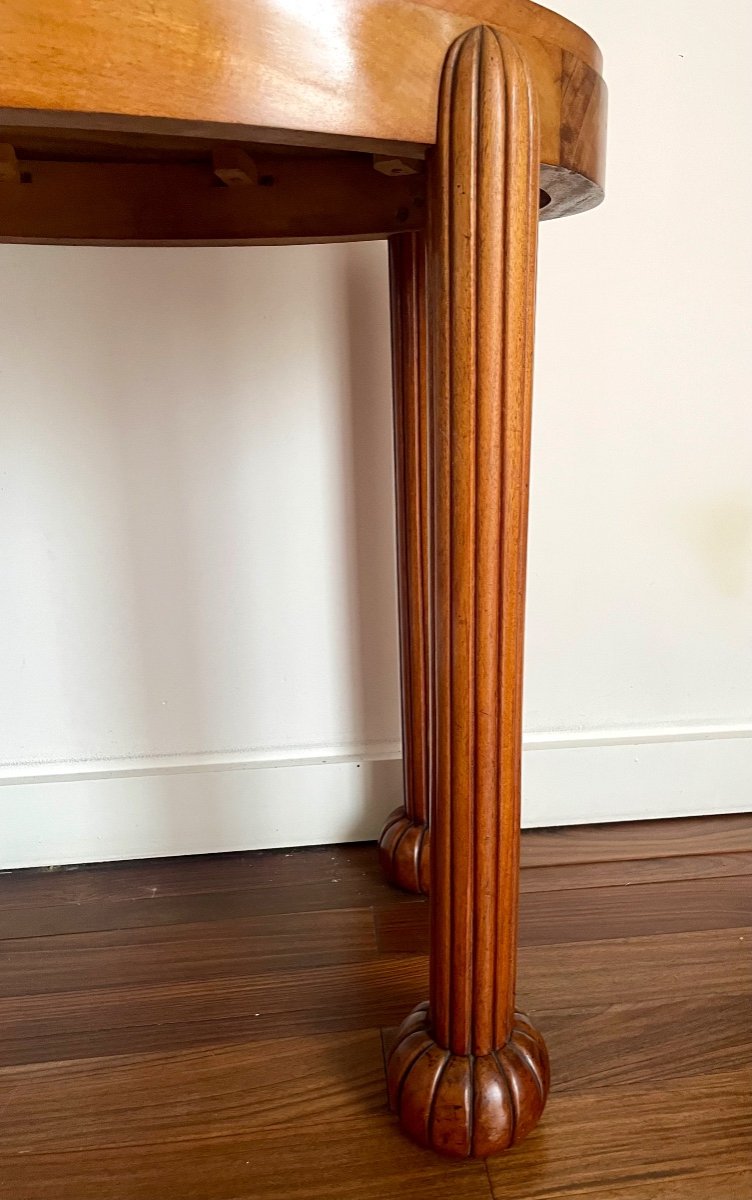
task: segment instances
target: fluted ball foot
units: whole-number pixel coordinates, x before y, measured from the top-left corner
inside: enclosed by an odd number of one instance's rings
[[[504,1151],[521,1142],[536,1126],[545,1106],[550,1079],[547,1049],[541,1036],[522,1013],[515,1013],[511,1037],[503,1048],[481,1056],[456,1056],[436,1044],[431,1034],[428,1003],[419,1005],[402,1025],[389,1058],[387,1075],[391,1108],[398,1114],[403,1131],[421,1145],[453,1157],[483,1157]]]
[[[397,808],[388,817],[379,840],[379,852],[382,868],[389,883],[411,892],[427,894],[429,886],[429,830],[426,824],[414,821],[403,808]]]

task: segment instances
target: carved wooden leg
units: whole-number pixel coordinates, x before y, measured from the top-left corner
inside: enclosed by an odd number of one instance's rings
[[[405,1131],[420,1143],[455,1156],[484,1155],[509,1148],[530,1133],[543,1111],[549,1082],[547,1052],[538,1031],[514,1008],[519,857],[522,647],[539,159],[536,102],[525,64],[513,40],[485,26],[464,33],[449,51],[442,80],[438,143],[429,167],[432,177],[428,238],[433,454],[433,590],[436,705],[432,823],[430,1004],[421,1004],[403,1024],[388,1063],[390,1098]]]
[[[429,531],[428,526],[429,492],[425,285],[425,241],[421,232],[393,236],[389,243],[392,326],[394,417],[400,642],[402,683],[402,721],[405,803],[388,817],[379,841],[380,858],[388,881],[412,892],[427,892],[429,871],[430,691]]]

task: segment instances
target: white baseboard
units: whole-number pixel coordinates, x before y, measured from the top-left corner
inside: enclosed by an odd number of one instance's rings
[[[385,815],[402,801],[401,762],[394,760],[260,768],[252,770],[224,769],[87,779],[68,782],[40,782],[10,785],[0,790],[0,867],[62,864],[365,840],[372,838]]]
[[[7,765],[0,774],[0,868],[23,867],[374,839],[387,812],[401,802],[401,767],[398,744],[382,743],[358,747],[324,747],[102,762]],[[752,726],[710,724],[627,730],[539,733],[526,737],[523,773],[523,823],[528,827],[745,811],[752,809]]]

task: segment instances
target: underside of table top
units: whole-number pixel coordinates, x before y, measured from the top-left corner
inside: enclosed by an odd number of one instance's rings
[[[606,98],[598,49],[586,34],[563,18],[526,0],[321,0],[316,4],[303,0],[164,0],[156,9],[151,0],[29,0],[0,6],[0,241],[84,244],[269,244],[363,239],[422,228],[426,213],[425,155],[435,141],[440,73],[449,46],[465,29],[488,22],[510,34],[521,49],[537,91],[541,130],[541,217],[547,218],[585,210],[602,200]]]

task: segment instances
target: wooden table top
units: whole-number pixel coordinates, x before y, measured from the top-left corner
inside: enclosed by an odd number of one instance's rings
[[[465,29],[491,22],[512,37],[523,52],[537,90],[541,126],[542,216],[551,217],[594,207],[603,197],[606,96],[599,51],[587,34],[562,17],[526,0],[228,0],[12,0],[0,0],[0,180],[38,184],[38,190],[3,188],[0,198],[0,239],[22,241],[176,242],[320,240],[335,232],[316,218],[304,239],[294,222],[269,220],[251,228],[238,197],[221,201],[241,214],[221,220],[208,211],[204,220],[181,219],[180,195],[193,194],[188,165],[211,167],[211,154],[224,145],[255,155],[284,155],[291,193],[311,189],[311,170],[299,165],[315,150],[325,193],[334,186],[336,167],[349,171],[354,189],[355,156],[397,155],[414,163],[408,171],[419,177],[421,159],[435,140],[440,73],[449,46]],[[392,191],[375,182],[392,217],[373,211],[347,223],[341,237],[378,236],[420,224],[422,198],[415,180],[389,181]],[[146,193],[143,209],[161,210],[166,194],[176,198],[174,222],[147,219],[141,231],[117,212],[117,197],[127,179],[123,171],[96,176],[92,164],[131,166],[131,186]],[[50,215],[73,190],[78,211],[89,195],[87,220],[55,222]],[[348,166],[332,157],[334,151],[351,156]],[[110,220],[94,218],[107,210],[114,214]],[[203,208],[218,208],[216,194]],[[256,176],[275,175],[266,165]]]

